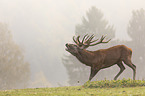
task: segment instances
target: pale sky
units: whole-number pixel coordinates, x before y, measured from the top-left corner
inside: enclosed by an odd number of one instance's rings
[[[38,73],[43,70],[44,74],[47,78],[52,84],[50,84],[56,86],[58,82],[61,83],[65,83],[68,79],[65,69],[63,66],[61,59],[65,53],[66,56],[70,53],[65,52],[65,46],[64,46],[66,42],[72,42],[72,37],[75,33],[75,25],[79,23],[81,23],[81,19],[85,14],[87,10],[93,6],[95,6],[100,9],[104,14],[104,18],[110,22],[108,23],[114,25],[114,27],[116,31],[116,38],[120,39],[121,40],[130,40],[126,33],[126,31],[127,25],[131,16],[132,11],[135,10],[142,8],[144,8],[145,9],[144,3],[145,5],[145,0],[0,0],[0,22],[2,22],[7,23],[9,28],[13,35],[15,41],[23,48],[26,60],[31,64],[32,78]]]

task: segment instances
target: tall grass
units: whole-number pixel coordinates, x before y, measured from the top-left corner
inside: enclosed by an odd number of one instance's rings
[[[83,87],[88,88],[107,88],[122,87],[134,87],[145,86],[145,80],[137,80],[127,79],[123,79],[121,80],[108,80],[94,81],[91,82],[89,81],[84,84]]]

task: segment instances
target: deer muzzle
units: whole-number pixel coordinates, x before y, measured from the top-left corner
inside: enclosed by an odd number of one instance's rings
[[[66,46],[65,50],[68,51],[69,49],[69,44],[68,43],[64,46]]]

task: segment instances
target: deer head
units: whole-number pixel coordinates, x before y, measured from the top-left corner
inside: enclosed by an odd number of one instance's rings
[[[89,46],[93,46],[97,45],[101,43],[107,43],[112,39],[107,40],[109,41],[104,41],[104,40],[106,36],[102,36],[100,39],[99,41],[99,39],[93,40],[94,36],[94,35],[89,36],[87,33],[83,38],[81,42],[79,39],[80,39],[80,36],[77,36],[76,40],[74,35],[73,37],[73,41],[77,44],[68,44],[67,42],[66,47],[67,47],[66,50],[67,51],[71,53],[73,55],[75,55],[80,51],[89,47]],[[99,42],[96,42],[97,41]]]
[[[66,47],[67,47],[66,50],[67,51],[73,55],[76,56],[79,52],[80,51],[83,49],[79,48],[80,47],[74,44],[68,44],[67,42]]]

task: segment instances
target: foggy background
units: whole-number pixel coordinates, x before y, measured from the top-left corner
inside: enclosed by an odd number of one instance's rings
[[[132,10],[140,10],[141,8],[145,9],[145,0],[107,0],[109,1],[103,0],[47,0],[12,0],[14,1],[8,0],[0,0],[0,23],[7,24],[7,28],[11,33],[14,41],[22,50],[24,56],[24,60],[29,63],[30,67],[30,78],[29,83],[27,87],[51,87],[71,85],[68,83],[69,75],[67,74],[67,70],[63,63],[63,57],[71,55],[65,51],[65,43],[72,43],[72,38],[75,34],[75,29],[76,25],[82,23],[82,16],[85,16],[87,11],[93,6],[101,10],[104,16],[104,19],[108,21],[108,24],[113,26],[115,32],[115,36],[113,40],[118,40],[118,44],[124,44],[120,41],[126,42],[124,41],[132,41],[131,37],[127,33],[127,28],[132,15]],[[125,68],[130,70],[131,77],[132,79],[132,70],[128,67]],[[137,75],[137,79],[143,79],[143,77]],[[114,77],[120,69],[117,68]],[[107,77],[106,74],[102,77],[104,78]],[[103,70],[98,73],[104,72]],[[95,76],[95,80],[96,78],[98,76]],[[137,54],[132,54],[135,55]],[[3,73],[5,72],[0,72]]]

